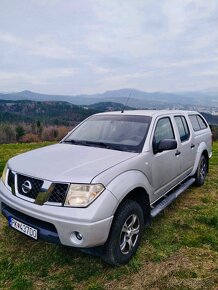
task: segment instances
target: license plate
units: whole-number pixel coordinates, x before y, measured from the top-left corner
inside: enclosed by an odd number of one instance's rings
[[[22,233],[36,240],[37,240],[38,236],[38,230],[17,220],[12,217],[9,217],[9,225],[13,228]]]

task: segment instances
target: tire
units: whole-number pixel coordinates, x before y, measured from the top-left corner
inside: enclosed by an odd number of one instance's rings
[[[132,200],[125,200],[116,213],[113,221],[108,239],[105,245],[103,259],[106,262],[112,265],[119,265],[128,263],[129,261],[136,252],[138,247],[140,244],[143,231],[144,221],[143,213],[142,209],[138,203]]]
[[[204,184],[205,180],[207,174],[208,162],[205,156],[203,154],[200,159],[199,163],[195,176],[196,179],[195,184],[197,186],[202,186]]]

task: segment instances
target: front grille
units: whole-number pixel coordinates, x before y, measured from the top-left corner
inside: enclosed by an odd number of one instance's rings
[[[60,184],[56,183],[53,190],[50,195],[48,202],[52,202],[63,203],[65,202],[65,199],[68,187],[68,184]]]
[[[7,184],[8,182],[8,186],[9,186],[13,189],[14,189],[15,183],[15,175],[11,172],[13,171],[9,170]]]
[[[11,187],[11,190],[14,195],[19,194],[18,197],[24,196],[33,200],[32,202],[36,202],[36,204],[44,204],[46,201],[49,205],[49,202],[54,203],[60,204],[64,204],[69,184],[56,183],[50,184],[51,186],[48,185],[48,187],[44,189],[45,183],[43,187],[44,180],[42,180],[26,176],[21,174],[15,173],[13,173],[10,169],[8,175],[8,180],[7,182],[9,187]],[[29,191],[28,189],[25,185],[29,185]],[[18,190],[15,190],[15,186],[16,188]],[[17,178],[14,177],[16,176]],[[16,182],[16,187],[15,185]]]
[[[29,177],[19,174],[17,174],[17,185],[18,193],[25,196],[29,198],[36,199],[37,196],[40,191],[43,184],[43,181],[41,180]],[[29,182],[31,185],[31,189],[28,191],[23,190],[23,186],[26,181],[30,181]]]

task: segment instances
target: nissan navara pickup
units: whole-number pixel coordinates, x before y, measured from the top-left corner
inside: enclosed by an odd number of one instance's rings
[[[0,181],[0,205],[1,211],[8,221],[10,227],[36,240],[41,239],[51,242],[84,249],[101,249],[102,258],[113,266],[127,263],[135,253],[140,243],[144,227],[158,214],[194,182],[198,186],[203,185],[208,171],[209,159],[212,155],[211,142],[211,130],[202,115],[194,111],[135,110],[137,111],[111,112],[96,114],[88,118],[71,131],[59,144],[52,145],[31,151],[12,158],[7,162]]]

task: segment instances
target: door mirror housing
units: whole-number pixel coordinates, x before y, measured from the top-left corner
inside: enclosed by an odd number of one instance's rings
[[[160,141],[157,148],[157,153],[164,152],[162,151],[172,150],[177,148],[177,141],[172,139],[164,139]]]

